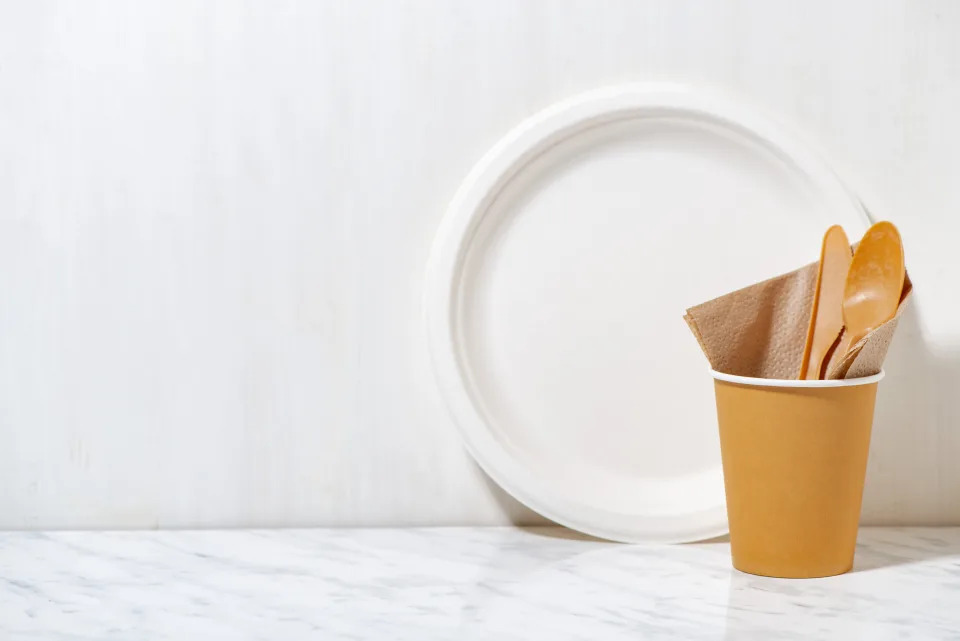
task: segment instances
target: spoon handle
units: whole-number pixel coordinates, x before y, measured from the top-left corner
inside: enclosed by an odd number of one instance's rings
[[[844,329],[836,342],[834,348],[825,355],[819,370],[819,379],[826,379],[835,367],[846,358],[852,346],[856,344],[863,336],[856,337],[851,334]]]

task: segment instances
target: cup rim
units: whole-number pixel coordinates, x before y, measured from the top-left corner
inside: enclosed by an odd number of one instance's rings
[[[793,388],[816,388],[845,387],[874,384],[880,381],[885,375],[884,370],[870,376],[848,379],[826,380],[803,380],[758,378],[729,374],[710,369],[713,379],[732,383],[762,387]]]

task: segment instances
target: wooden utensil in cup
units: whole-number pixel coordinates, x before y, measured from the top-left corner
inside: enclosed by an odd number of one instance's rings
[[[819,379],[824,377],[824,365],[839,337],[844,326],[842,308],[846,281],[852,258],[852,254],[847,236],[841,226],[835,225],[828,229],[823,238],[817,283],[811,311],[809,327],[798,379]]]
[[[905,275],[904,253],[900,235],[896,227],[890,222],[879,222],[868,229],[854,254],[846,281],[842,309],[844,324],[844,331],[840,341],[830,360],[831,365],[842,362],[851,350],[870,332],[889,320],[895,315],[901,296]]]

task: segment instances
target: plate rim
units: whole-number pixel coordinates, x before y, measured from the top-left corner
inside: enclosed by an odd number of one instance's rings
[[[715,92],[704,92],[678,83],[625,83],[582,93],[556,103],[520,122],[487,151],[466,176],[444,213],[431,248],[426,273],[422,304],[427,345],[435,381],[465,448],[483,471],[506,492],[535,512],[571,529],[609,540],[631,543],[678,543],[709,539],[728,533],[726,503],[691,515],[705,515],[703,525],[671,534],[644,532],[597,522],[593,519],[608,511],[576,505],[553,493],[542,480],[511,457],[492,435],[492,430],[473,401],[460,361],[454,319],[463,264],[477,228],[501,189],[522,169],[561,140],[577,135],[578,131],[639,112],[657,109],[680,110],[710,118],[762,140],[772,149],[779,151],[794,170],[807,177],[831,208],[859,214],[865,229],[870,221],[862,205],[821,156],[794,133],[741,102]]]

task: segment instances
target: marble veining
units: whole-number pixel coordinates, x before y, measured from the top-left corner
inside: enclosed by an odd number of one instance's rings
[[[861,531],[854,572],[834,578],[790,581],[746,575],[732,570],[726,541],[674,546],[629,546],[591,540],[558,528],[430,528],[422,529],[0,533],[0,638],[21,640],[340,639],[426,640],[435,639],[583,639],[588,640],[687,639],[960,639],[960,528],[868,528]]]

